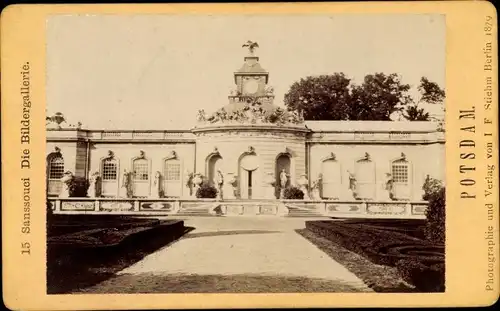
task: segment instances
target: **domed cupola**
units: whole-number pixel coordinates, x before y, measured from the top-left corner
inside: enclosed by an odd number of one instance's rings
[[[263,127],[270,127],[274,128],[278,127],[284,130],[285,128],[307,131],[302,117],[296,113],[290,112],[274,104],[274,89],[268,84],[269,78],[269,73],[259,64],[259,57],[255,55],[255,49],[259,47],[257,42],[248,41],[242,46],[248,48],[249,53],[244,58],[244,64],[234,74],[235,89],[233,89],[228,97],[229,103],[208,116],[203,109],[198,111],[197,125],[193,130],[194,132],[209,131],[222,127],[239,127],[243,126],[253,128],[256,126]]]

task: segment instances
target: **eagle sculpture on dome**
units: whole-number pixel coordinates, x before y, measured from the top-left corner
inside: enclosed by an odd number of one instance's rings
[[[255,48],[259,48],[259,47],[258,43],[250,40],[249,40],[244,44],[243,43],[242,47],[246,47],[248,48],[251,55],[253,55],[255,50]]]

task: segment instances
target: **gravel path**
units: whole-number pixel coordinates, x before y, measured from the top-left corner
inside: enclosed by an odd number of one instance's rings
[[[185,218],[185,225],[196,228],[177,242],[150,255],[133,265],[121,271],[114,277],[97,285],[81,291],[87,293],[171,293],[194,292],[204,293],[229,292],[245,292],[249,293],[266,292],[368,292],[372,291],[357,277],[297,233],[295,229],[304,228],[304,219],[269,218],[225,217]]]

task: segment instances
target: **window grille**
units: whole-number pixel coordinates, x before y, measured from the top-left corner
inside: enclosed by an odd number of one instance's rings
[[[60,157],[55,157],[50,160],[49,167],[49,179],[55,180],[54,179],[60,180],[59,179],[63,177],[64,171],[64,160]]]
[[[117,165],[116,160],[112,159],[104,159],[102,165],[102,177],[103,181],[107,181],[116,180],[117,178]]]
[[[165,180],[170,181],[176,181],[180,180],[180,164],[178,161],[172,160],[167,160],[165,161],[164,174]]]
[[[134,175],[133,176],[135,181],[145,181],[149,180],[149,168],[147,160],[143,159],[139,159],[134,161],[133,166]]]
[[[408,184],[408,163],[400,161],[392,163],[392,176],[395,183],[406,184]]]

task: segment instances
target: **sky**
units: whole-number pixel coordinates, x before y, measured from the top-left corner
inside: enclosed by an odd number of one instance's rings
[[[403,82],[412,85],[414,94],[421,77],[425,76],[445,89],[445,19],[443,15],[405,14],[383,15],[338,15],[238,15],[63,15],[50,17],[47,22],[47,113],[63,112],[69,123],[82,122],[86,129],[188,129],[195,124],[197,110],[204,109],[208,114],[227,104],[230,90],[235,87],[233,73],[243,65],[243,57],[249,52],[241,46],[248,40],[257,41],[260,47],[256,52],[263,68],[269,71],[269,84],[275,88],[275,104],[282,105],[284,95],[293,83],[306,76],[342,72],[357,83],[361,83],[365,75],[377,72],[401,74]]]

